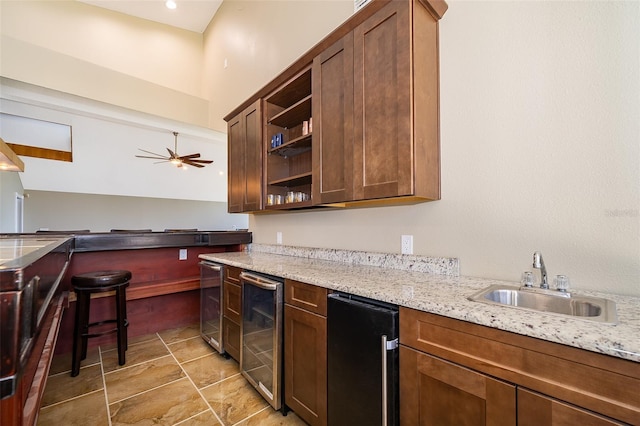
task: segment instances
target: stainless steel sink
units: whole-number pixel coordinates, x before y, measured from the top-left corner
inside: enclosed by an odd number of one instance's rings
[[[551,290],[543,290],[535,288],[523,288],[495,285],[487,288],[469,297],[469,300],[498,305],[513,307],[541,312],[565,315],[607,323],[617,323],[616,303],[608,299],[582,296],[577,296]]]

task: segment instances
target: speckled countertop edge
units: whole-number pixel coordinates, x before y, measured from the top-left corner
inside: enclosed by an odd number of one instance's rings
[[[633,361],[640,363],[640,298],[573,290],[575,294],[607,298],[617,302],[618,324],[607,324],[561,315],[542,313],[469,301],[468,297],[490,285],[505,285],[518,286],[520,283],[462,276],[457,276],[457,259],[453,270],[446,268],[439,273],[416,272],[410,269],[402,269],[402,265],[380,267],[351,261],[346,250],[341,260],[326,260],[323,255],[298,256],[272,253],[271,246],[256,246],[246,252],[204,254],[199,256],[203,259],[316,285],[333,290],[342,291],[399,305],[549,341]],[[299,253],[292,249],[289,253],[304,254],[314,249],[307,249]],[[429,258],[438,264],[442,264],[442,258]],[[418,256],[409,256],[409,263],[413,264]],[[360,253],[355,257],[361,259]]]

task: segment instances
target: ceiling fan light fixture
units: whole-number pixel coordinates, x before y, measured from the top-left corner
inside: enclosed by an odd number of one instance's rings
[[[207,164],[213,163],[213,160],[208,160],[200,159],[200,153],[195,153],[182,156],[178,154],[177,143],[178,132],[172,132],[174,136],[174,150],[167,148],[169,156],[158,154],[157,153],[141,149],[138,150],[150,155],[136,155],[136,157],[158,160],[158,162],[169,162],[185,170],[187,169],[187,165],[199,168],[203,168]]]

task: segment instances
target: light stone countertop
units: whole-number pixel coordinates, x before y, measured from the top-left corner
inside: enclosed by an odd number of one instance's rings
[[[519,286],[519,282],[513,282],[458,276],[458,260],[454,258],[435,258],[326,249],[312,249],[252,244],[251,251],[240,252],[203,254],[200,258],[253,271],[295,280],[353,294],[520,334],[629,360],[640,363],[640,298],[573,290],[572,294],[609,298],[617,303],[618,324],[607,324],[563,315],[543,313],[470,301],[466,298],[493,284]]]

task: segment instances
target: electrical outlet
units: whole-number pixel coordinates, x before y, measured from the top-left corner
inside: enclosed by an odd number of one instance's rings
[[[187,249],[179,249],[179,260],[186,260],[187,258]]]
[[[402,235],[401,238],[401,253],[404,254],[413,254],[413,235]]]
[[[276,234],[276,243],[278,244],[282,244],[282,232],[278,231]]]

